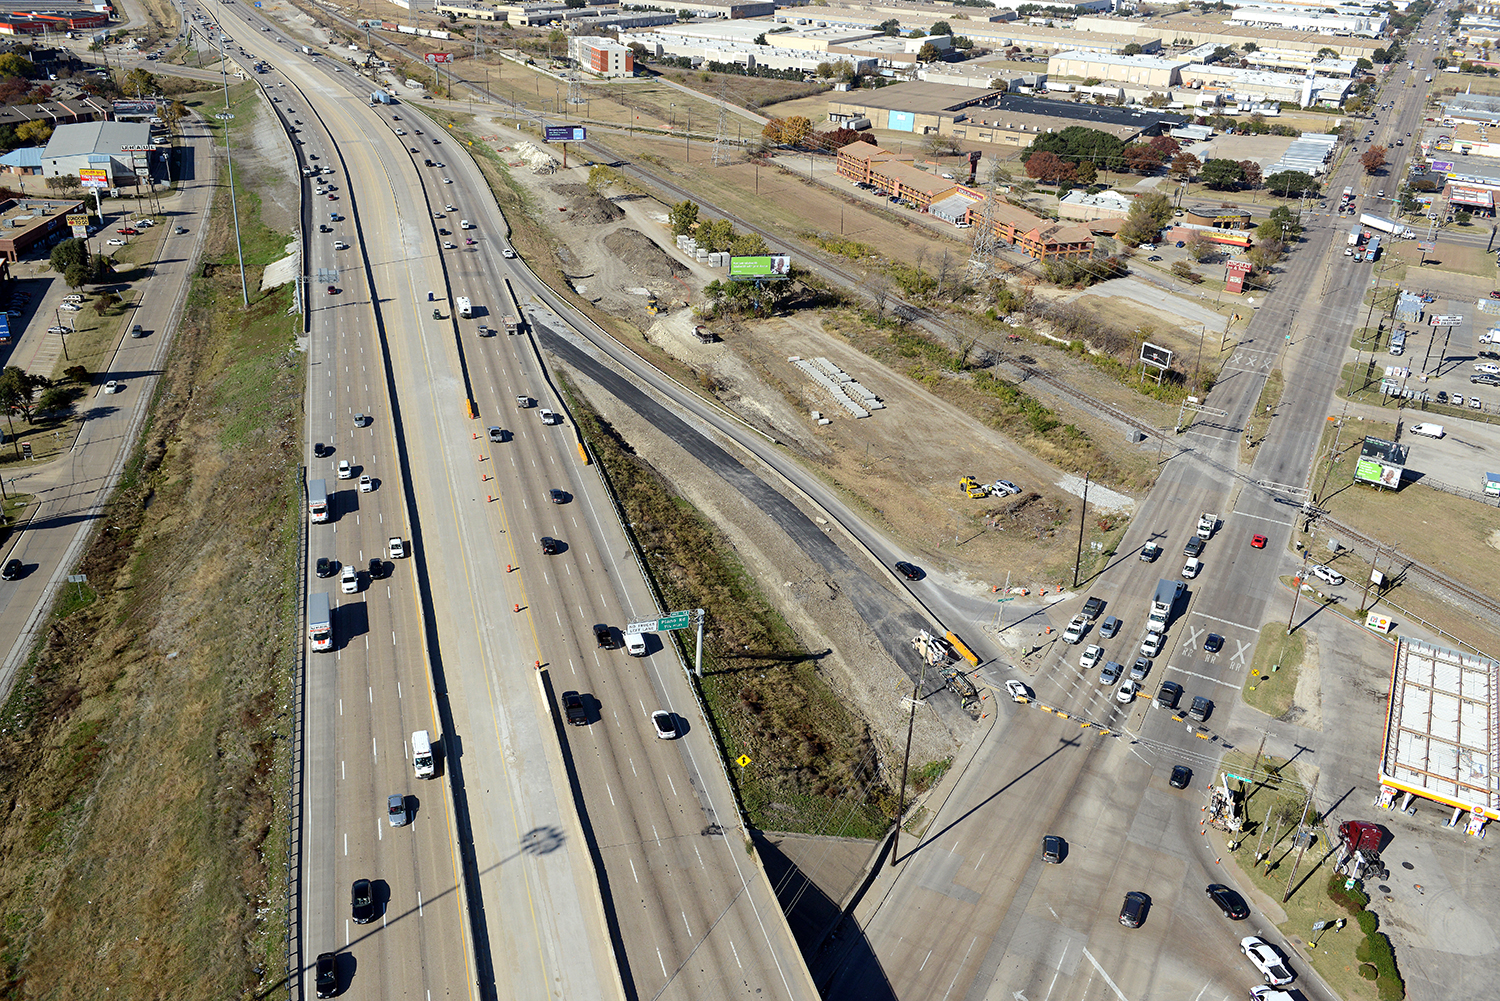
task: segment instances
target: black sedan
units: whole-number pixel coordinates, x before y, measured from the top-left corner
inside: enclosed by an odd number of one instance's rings
[[[1232,920],[1241,920],[1249,916],[1249,908],[1243,899],[1236,891],[1229,887],[1221,884],[1211,884],[1206,889],[1207,895],[1226,917]]]
[[[369,879],[358,879],[352,884],[351,897],[351,907],[353,920],[358,924],[370,923],[376,916],[376,907],[372,883]]]
[[[23,574],[23,563],[18,559],[11,559],[6,561],[2,569],[0,569],[0,579],[11,581],[18,579]]]
[[[1171,787],[1178,789],[1186,789],[1191,781],[1192,775],[1192,771],[1190,767],[1183,765],[1176,765],[1172,771],[1169,780]]]
[[[336,996],[338,992],[337,955],[331,952],[326,952],[318,955],[316,962],[316,997],[321,998],[330,998]]]
[[[910,580],[918,580],[922,578],[923,572],[921,569],[910,563],[905,561],[899,561],[894,564],[894,568],[905,577]]]
[[[316,573],[319,578],[327,578],[332,576],[338,571],[338,563],[330,558],[324,557],[319,557],[316,563]]]
[[[542,553],[548,555],[552,555],[557,554],[560,550],[560,545],[559,541],[553,538],[543,536],[540,540],[540,545]]]

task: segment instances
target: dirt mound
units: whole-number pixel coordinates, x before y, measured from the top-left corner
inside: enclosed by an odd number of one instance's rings
[[[609,200],[597,194],[585,185],[577,184],[560,184],[552,186],[553,192],[566,200],[573,222],[577,224],[598,225],[614,222],[624,217],[624,211]]]
[[[644,279],[669,280],[689,273],[689,269],[670,256],[648,237],[635,229],[621,228],[606,235],[603,240],[604,247],[620,261],[626,264],[632,273]]]

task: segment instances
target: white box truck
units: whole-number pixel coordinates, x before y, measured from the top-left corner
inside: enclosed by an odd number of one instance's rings
[[[308,508],[310,520],[315,523],[323,523],[329,521],[329,514],[326,482],[323,478],[309,481],[308,490]]]
[[[473,312],[472,304],[469,298],[460,296],[456,300],[457,308],[460,316],[464,318],[472,318]]]
[[[331,614],[328,594],[324,591],[308,594],[307,632],[309,644],[312,650],[320,652],[331,650],[332,644]]]
[[[434,777],[435,771],[433,752],[429,732],[424,729],[411,733],[411,751],[415,777],[419,779],[426,779]]]

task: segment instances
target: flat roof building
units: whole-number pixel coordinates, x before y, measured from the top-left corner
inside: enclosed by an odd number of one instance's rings
[[[0,256],[11,263],[19,260],[20,256],[34,249],[43,249],[72,234],[66,223],[66,215],[73,213],[82,214],[85,210],[83,201],[34,198],[23,198],[0,201]]]
[[[1469,833],[1480,834],[1486,821],[1500,819],[1500,749],[1497,745],[1497,688],[1500,684],[1500,661],[1403,637],[1398,640],[1394,657],[1387,722],[1378,776],[1381,784],[1381,807],[1395,808],[1397,795],[1404,794],[1403,809],[1414,796],[1432,800],[1452,808],[1454,823],[1467,811],[1471,814]]]
[[[1180,73],[1189,61],[1112,53],[1087,52],[1073,49],[1051,55],[1048,60],[1047,69],[1049,77],[1074,78],[1081,79],[1098,78],[1104,81],[1143,85],[1165,90],[1181,82]]]
[[[1372,58],[1374,52],[1388,44],[1378,39],[1230,25],[1189,15],[1173,15],[1148,19],[1133,19],[1096,15],[1083,15],[1073,21],[1070,30],[1084,39],[1097,32],[1114,37],[1125,37],[1144,46],[1148,40],[1160,44],[1221,45],[1242,50],[1245,43],[1253,43],[1260,48],[1316,53],[1324,48],[1332,49],[1341,57],[1349,59]]]
[[[43,150],[42,158],[42,173],[46,176],[79,175],[81,169],[104,169],[112,187],[150,182],[153,150],[149,124],[130,122],[93,122],[61,125],[56,129]]]

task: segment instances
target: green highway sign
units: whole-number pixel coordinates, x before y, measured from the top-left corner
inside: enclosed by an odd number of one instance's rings
[[[690,611],[680,611],[658,619],[657,624],[657,631],[667,631],[685,628],[689,625]]]

